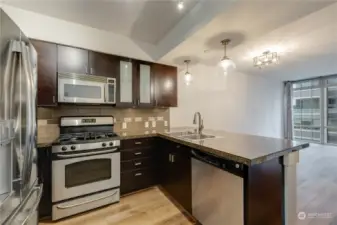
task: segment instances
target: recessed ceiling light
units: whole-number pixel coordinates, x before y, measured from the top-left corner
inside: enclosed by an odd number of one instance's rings
[[[184,8],[184,2],[181,0],[179,0],[178,5],[177,3],[177,7],[179,10],[183,10]]]

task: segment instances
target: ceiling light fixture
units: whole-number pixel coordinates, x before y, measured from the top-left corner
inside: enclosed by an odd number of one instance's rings
[[[227,46],[230,42],[230,39],[224,39],[226,40],[222,40],[221,43],[224,47],[224,55],[220,62],[222,69],[223,67],[224,73],[226,76],[227,74],[229,69],[235,69],[236,67],[235,63],[226,55]]]
[[[190,85],[192,81],[192,76],[190,72],[189,71],[189,63],[192,61],[190,60],[184,60],[184,62],[186,65],[186,71],[184,76],[185,82],[186,85]]]
[[[179,10],[183,10],[184,8],[184,1],[183,0],[179,0],[177,6],[177,7]]]
[[[280,57],[277,53],[277,52],[266,51],[262,53],[262,55],[254,57],[253,60],[253,62],[254,66],[260,68],[260,69],[264,67],[274,63],[278,64],[280,59]]]

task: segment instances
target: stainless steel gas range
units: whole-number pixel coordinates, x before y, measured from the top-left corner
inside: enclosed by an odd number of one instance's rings
[[[56,220],[82,212],[119,201],[120,197],[120,141],[117,135],[113,132],[114,124],[114,117],[62,117],[60,120],[60,135],[59,140],[54,143],[52,149],[52,220]]]

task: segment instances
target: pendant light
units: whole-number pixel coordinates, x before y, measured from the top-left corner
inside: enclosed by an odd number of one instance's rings
[[[224,55],[220,62],[221,67],[223,68],[225,76],[227,74],[229,69],[235,69],[236,67],[235,63],[226,55],[226,50],[227,50],[226,48],[229,43],[230,43],[230,39],[224,39],[226,40],[222,40],[221,43],[224,47]]]
[[[186,65],[186,71],[184,76],[185,82],[186,85],[190,85],[192,81],[192,76],[190,72],[189,71],[189,63],[192,61],[188,60],[184,60],[184,62]]]

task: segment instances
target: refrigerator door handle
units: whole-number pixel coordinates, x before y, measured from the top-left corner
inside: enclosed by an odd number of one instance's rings
[[[23,182],[23,188],[25,189],[28,185],[30,178],[33,161],[34,135],[33,133],[35,128],[33,123],[34,119],[33,107],[35,107],[33,100],[34,85],[33,83],[31,63],[30,58],[28,52],[28,47],[24,41],[21,41],[21,49],[22,53],[21,56],[23,71],[24,80],[26,81],[25,86],[26,97],[27,103],[26,101],[27,119],[26,124],[27,128],[25,140],[25,147],[23,150],[24,162],[22,178]]]
[[[38,186],[33,187],[30,192],[25,199],[24,199],[19,207],[15,209],[15,210],[12,214],[3,224],[4,225],[9,225],[13,224],[13,222],[17,220],[17,216],[21,213],[19,212],[23,212],[26,205],[27,204],[34,193],[37,192],[37,196],[35,201],[29,212],[21,224],[24,225],[31,217],[37,209],[37,206],[38,208],[42,196],[43,190],[43,183],[42,183]]]
[[[40,202],[42,196],[43,190],[43,184],[42,182],[39,186],[34,188],[33,192],[35,191],[39,192],[37,193],[37,197],[36,201],[32,207],[29,213],[28,214],[28,215],[22,223],[22,225],[25,225],[27,221],[28,222],[32,215],[36,212]]]

